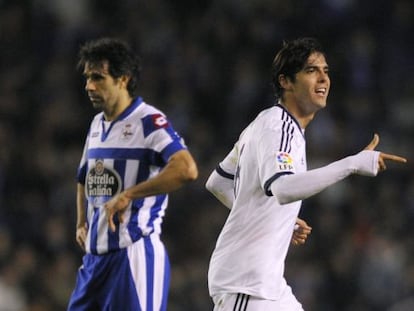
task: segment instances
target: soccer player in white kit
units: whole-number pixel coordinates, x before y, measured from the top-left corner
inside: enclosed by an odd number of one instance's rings
[[[197,178],[197,166],[179,134],[175,132],[167,117],[158,109],[148,104],[135,93],[139,77],[139,59],[125,42],[116,39],[104,38],[88,42],[81,47],[79,65],[86,79],[85,89],[94,107],[100,110],[91,123],[78,172],[77,197],[77,225],[76,240],[86,252],[83,258],[83,264],[78,271],[76,284],[68,305],[70,311],[118,310],[127,311],[166,311],[169,285],[170,269],[167,252],[160,238],[162,221],[168,202],[168,193]]]
[[[329,69],[323,50],[315,38],[300,38],[286,43],[275,57],[272,67],[272,77],[278,101],[276,105],[261,112],[244,130],[230,152],[211,174],[206,184],[206,188],[231,210],[218,239],[210,261],[208,276],[209,291],[215,306],[213,311],[299,311],[304,309],[296,299],[284,277],[285,260],[301,205],[301,201],[352,174],[376,176],[378,172],[386,169],[385,160],[405,162],[404,158],[374,150],[380,140],[377,134],[363,151],[320,168],[307,171],[305,144],[305,129],[317,111],[325,107],[330,87]]]

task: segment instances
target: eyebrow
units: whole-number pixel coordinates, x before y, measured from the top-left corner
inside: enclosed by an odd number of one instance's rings
[[[105,74],[101,72],[97,71],[93,71],[89,72],[84,72],[81,74],[85,77],[95,76],[99,76],[103,77]]]
[[[315,69],[320,68],[325,69],[329,69],[329,67],[330,66],[326,65],[321,66],[308,64],[304,66],[303,69],[304,70],[313,68]]]

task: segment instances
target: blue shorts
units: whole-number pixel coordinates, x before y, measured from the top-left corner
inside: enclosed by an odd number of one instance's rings
[[[103,255],[86,254],[83,258],[83,264],[78,271],[76,284],[68,305],[68,311],[161,311],[167,310],[167,303],[170,275],[170,264],[165,248],[158,235],[153,234],[141,239],[124,249]]]

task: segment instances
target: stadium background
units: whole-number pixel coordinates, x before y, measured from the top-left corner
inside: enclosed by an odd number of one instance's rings
[[[331,69],[332,86],[327,108],[318,115],[307,131],[309,163],[312,168],[358,151],[369,142],[375,131],[381,136],[380,149],[413,158],[414,84],[414,3],[409,0],[384,1],[324,0],[287,1],[283,0],[144,1],[74,0],[0,0],[0,311],[52,311],[65,309],[82,255],[75,243],[75,174],[89,122],[94,112],[83,90],[83,78],[75,69],[78,48],[85,40],[104,35],[116,35],[128,40],[142,56],[143,68],[140,92],[146,100],[165,111],[178,131],[183,134],[199,165],[200,177],[198,181],[172,195],[164,226],[164,239],[168,247],[173,267],[169,311],[212,310],[206,283],[207,265],[215,240],[228,212],[204,190],[204,183],[209,173],[232,145],[241,129],[262,109],[272,104],[270,68],[275,51],[280,48],[282,40],[306,35],[317,36],[326,48]],[[412,163],[405,166],[390,164],[390,170],[376,178],[352,177],[305,202],[301,215],[314,227],[306,246],[291,249],[287,262],[287,278],[308,311],[343,310],[375,310],[402,311],[414,309],[414,177]]]

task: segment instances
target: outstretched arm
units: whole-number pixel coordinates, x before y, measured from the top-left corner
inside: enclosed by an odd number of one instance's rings
[[[305,199],[319,192],[352,174],[356,174],[368,176],[376,176],[378,172],[386,170],[386,161],[392,161],[405,163],[406,159],[397,155],[389,154],[374,150],[379,142],[379,136],[375,134],[373,140],[369,143],[365,149],[357,154],[332,163],[326,166],[316,169],[301,173],[279,176],[270,186],[271,191],[281,204],[285,204],[296,201]]]

